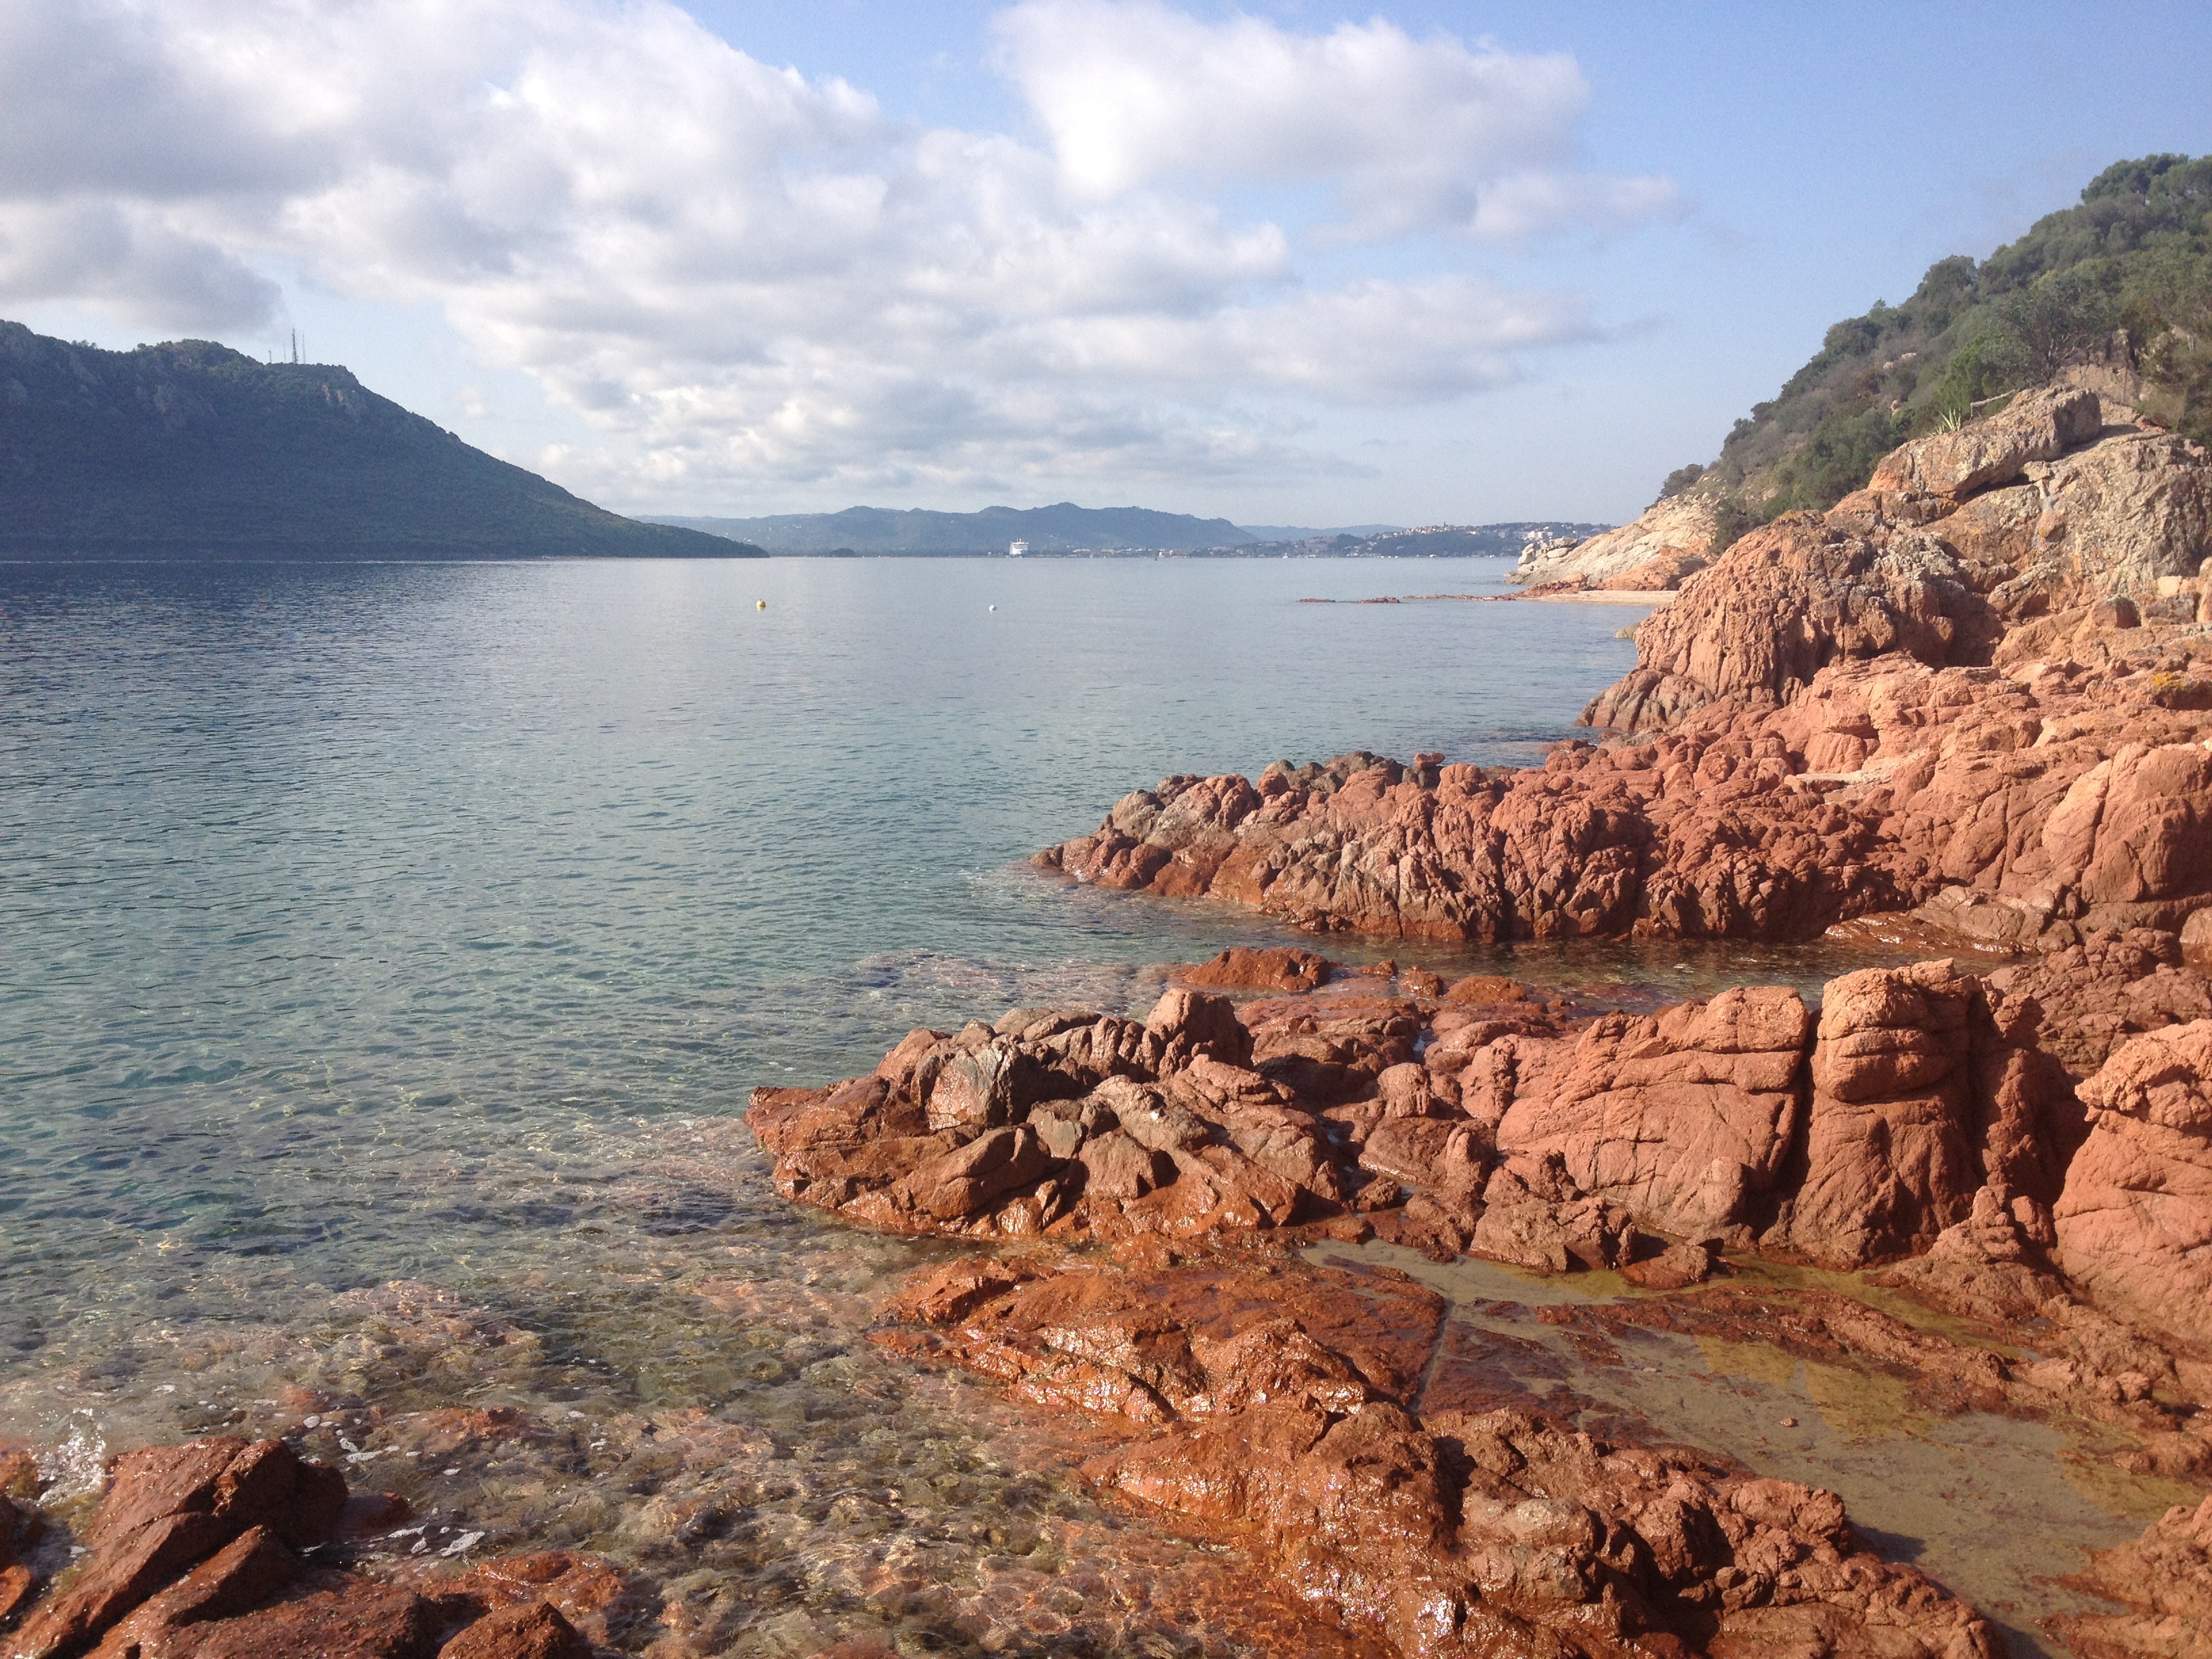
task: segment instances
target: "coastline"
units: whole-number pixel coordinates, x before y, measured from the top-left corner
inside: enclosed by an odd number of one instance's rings
[[[1346,1039],[1302,1044],[1327,1015],[1170,993],[1144,1026],[1027,1010],[959,1036],[917,1030],[868,1079],[814,1092],[762,1091],[750,1115],[787,1194],[883,1228],[1136,1250],[1154,1274],[1132,1303],[1086,1284],[1068,1308],[1036,1286],[1108,1267],[963,1266],[908,1295],[909,1322],[954,1330],[915,1348],[1013,1382],[1018,1395],[1170,1425],[1156,1445],[1085,1469],[1192,1522],[1257,1527],[1289,1584],[1401,1651],[1540,1652],[1555,1620],[1593,1617],[1609,1528],[1642,1512],[1599,1518],[1568,1589],[1528,1595],[1536,1541],[1476,1528],[1479,1473],[1540,1455],[1485,1439],[1470,1475],[1441,1449],[1507,1431],[1429,1407],[1435,1356],[1379,1368],[1274,1304],[1246,1326],[1182,1328],[1200,1380],[1164,1395],[1157,1362],[1130,1364],[1133,1308],[1172,1305],[1178,1280],[1222,1272],[1193,1241],[1311,1228],[1346,1243],[1381,1235],[1431,1255],[1619,1272],[1656,1291],[1703,1285],[1729,1255],[1860,1273],[1975,1329],[1963,1347],[1844,1304],[1818,1314],[1815,1352],[1858,1353],[1946,1398],[1923,1408],[2104,1421],[2166,1392],[2175,1414],[2125,1421],[2123,1472],[2185,1483],[2212,1471],[2212,1328],[2185,1241],[2212,1221],[2190,1183],[2211,1158],[2212,1115],[2148,1103],[2149,1078],[2212,1098],[2212,981],[2185,962],[2212,920],[2212,869],[2194,854],[2212,798],[2196,657],[2212,662],[2191,545],[2212,534],[2208,458],[2081,392],[2027,398],[1980,431],[1909,444],[1824,521],[1796,514],[1723,557],[1639,643],[1639,667],[1583,716],[1644,743],[1557,752],[1534,778],[1363,756],[1244,778],[1172,779],[1120,802],[1097,834],[1039,854],[1039,866],[1116,887],[1237,901],[1309,927],[1457,939],[1584,934],[1799,936],[1850,921],[2045,953],[1984,977],[1939,960],[1834,981],[1814,1012],[1756,989],[1581,1030],[1571,1059],[1527,1055],[1565,1031],[1519,1011],[1459,1051],[1422,1027],[1447,988],[1412,978],[1364,1011],[1369,1082],[1342,1093]],[[1801,1530],[1784,1549],[1830,1563],[1706,1605],[1693,1553],[1605,1627],[1612,1642],[1771,1640],[1882,1625],[1917,1653],[1996,1653],[2003,1639],[1929,1583],[1891,1602],[1845,1549],[1841,1504],[1823,1559]],[[2027,829],[2058,873],[1998,839],[1993,881],[1954,860],[1882,866],[1903,767],[1935,783],[1946,760],[2049,744],[2056,716],[2083,753],[2038,792]],[[1655,904],[1668,866],[1696,880],[1680,836],[1651,864],[1634,836],[1554,836],[1579,769],[1599,818],[1635,799],[1638,775],[1714,807],[1830,820],[1793,895],[1772,861],[1720,885]],[[2154,1515],[2142,1544],[2106,1551],[2081,1583],[2127,1611],[2041,1610],[2041,1638],[2100,1653],[2156,1640],[2172,1549],[2212,1547],[2211,1498]],[[1458,1524],[1415,1515],[1373,1533],[1330,1516],[1354,1469],[1379,1458]],[[1754,1346],[1805,1323],[1821,1292],[1801,1292],[1686,1328]],[[1458,883],[1489,893],[1468,909],[1414,909],[1383,875],[1414,856],[1437,903]],[[2034,519],[1990,498],[2051,459],[2028,488],[2075,501]],[[1516,853],[1445,827],[1452,812],[1545,840]],[[1502,868],[1520,862],[1539,882],[1581,881],[1530,914]],[[1453,1583],[1441,1626],[1408,1616],[1407,1587]],[[2095,478],[2148,463],[2166,480],[2117,501]],[[1780,625],[1820,642],[1806,667],[1762,652]],[[2119,805],[2118,767],[2159,768],[2149,803]],[[2146,1224],[2137,1194],[2179,1182],[2179,1212]],[[1299,868],[1342,870],[1376,857],[1371,878],[1315,889]],[[2148,495],[2168,517],[2125,539],[2096,512],[2141,520]],[[2185,1137],[2151,1155],[2135,1123],[2156,1118]],[[1957,515],[1967,553],[1917,532]],[[1896,1632],[1904,1604],[1941,1611],[1929,1628]],[[1481,986],[1469,1000],[1543,1000],[1527,988]],[[1993,743],[1968,725],[1993,714],[2016,735]],[[1714,1488],[1697,1501],[1708,1518],[1741,1504]],[[1729,1150],[1707,1170],[1716,1111]],[[2014,897],[2008,864],[2047,895]],[[2130,849],[2118,880],[2100,836]],[[1250,990],[1224,957],[1212,982]]]
[[[1969,1605],[1816,1484],[1779,1479],[1733,1447],[1682,1448],[1615,1380],[1673,1341],[1698,1354],[1716,1395],[1759,1382],[1776,1408],[1804,1401],[1837,1437],[1963,1422],[2001,1467],[2090,1471],[2142,1539],[2090,1570],[2103,1602],[2054,1595],[2034,1615],[2088,1620],[2082,1638],[2128,1651],[2212,1519],[2178,1498],[2202,1492],[2211,1396],[2198,1336],[2128,1302],[2062,1224],[2107,1212],[2063,1202],[2087,1150],[2150,1121],[2144,1056],[2200,1077],[2203,976],[2184,957],[2193,877],[2170,859],[2171,891],[2113,895],[2067,913],[2014,892],[1898,914],[1917,890],[1891,869],[1858,925],[1972,947],[2039,945],[2004,969],[1880,969],[1802,1000],[1784,1040],[1748,1042],[1746,996],[1768,1018],[1784,999],[1728,993],[1628,1016],[1574,1005],[1540,986],[1331,968],[1322,983],[1244,982],[1249,963],[1180,975],[1151,1021],[1013,1015],[898,1051],[848,1089],[767,1091],[755,1107],[783,1179],[862,1225],[985,1247],[980,1261],[926,1264],[889,1304],[850,1275],[812,1308],[757,1282],[699,1281],[686,1294],[803,1328],[873,1328],[884,1364],[854,1370],[857,1401],[937,1392],[949,1413],[977,1400],[913,1360],[963,1368],[1011,1392],[997,1452],[1054,1481],[1078,1468],[1146,1534],[1233,1551],[1174,1568],[1223,1641],[1266,1651],[1255,1625],[1312,1608],[1350,1629],[1285,1624],[1291,1644],[1380,1640],[1402,1652],[1569,1650],[1594,1629],[1620,1651],[1716,1651],[1882,1631],[1903,1652],[1991,1654],[2003,1638]],[[1547,822],[1675,787],[1652,754],[1680,766],[1705,825],[1761,804],[1863,809],[1847,826],[1878,854],[1897,777],[2095,742],[2116,722],[2148,753],[2200,725],[2189,622],[2105,594],[2006,622],[2038,656],[1972,665],[1845,651],[1771,704],[1787,684],[1679,684],[1722,630],[1693,586],[1610,707],[1641,729],[1634,744],[1567,747],[1528,778],[1378,758],[1157,795],[1133,845],[1165,855],[1141,884],[1166,896],[1237,897],[1218,884],[1249,817],[1408,836],[1448,788],[1546,789]],[[708,1468],[787,1480],[804,1429],[779,1442],[743,1425],[649,1410],[558,1413],[438,1404],[415,1413],[270,1401],[266,1422],[336,1464],[364,1455],[510,1475],[519,1536],[555,1526],[547,1493],[613,1487],[654,1468],[668,1486],[655,1548],[746,1525],[709,1492]],[[430,1286],[391,1286],[354,1310],[432,1367],[466,1349],[458,1376],[521,1363],[526,1333]],[[641,1577],[574,1570],[622,1616],[585,1633],[605,1646],[657,1655],[726,1650],[742,1611],[726,1595],[705,1609]],[[1607,1178],[1598,1144],[1498,1134],[1515,1114],[1627,1096],[1672,1162],[1660,1175]],[[2098,764],[2101,824],[2150,826],[2124,844],[2141,853],[2169,821],[2140,805],[2188,792],[2117,750],[2045,786],[2033,825],[2046,828]],[[1765,1184],[1705,1184],[1698,1107],[1739,1131],[1747,1102],[1766,1112]],[[1516,1295],[1425,1290],[1394,1248],[1474,1265],[1501,1250],[1524,1257]],[[1009,1572],[977,1605],[1048,1647],[1053,1571]],[[752,1158],[733,1122],[701,1129],[684,1179],[712,1184]],[[1837,542],[1788,525],[1747,551],[1792,578]],[[418,1541],[396,1524],[360,1533],[357,1563],[384,1583]],[[1745,908],[1748,938],[1818,933],[1820,907]],[[1093,1536],[1093,1569],[1168,1559],[1133,1536]],[[1847,1125],[1871,1117],[1928,1156],[1878,1160]],[[1589,836],[1551,843],[1532,868],[1589,873]],[[1299,918],[1319,931],[1360,924],[1361,912],[1327,904]],[[2092,828],[2075,883],[2118,866]],[[90,1522],[84,1497],[51,1508],[53,1532]],[[1279,1600],[1257,1599],[1245,1559],[1270,1564]],[[1554,1300],[1541,1288],[1620,1285],[1617,1297]],[[1620,789],[1576,793],[1602,756]],[[1999,1447],[2001,1423],[2061,1437]]]

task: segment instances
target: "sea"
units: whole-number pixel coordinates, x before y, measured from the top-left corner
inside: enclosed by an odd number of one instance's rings
[[[1528,764],[1633,659],[1634,607],[1505,603],[1504,560],[879,559],[443,563],[90,563],[0,565],[0,1445],[34,1449],[59,1502],[90,1495],[114,1448],[205,1432],[286,1433],[413,1504],[412,1553],[457,1557],[565,1544],[626,1562],[647,1588],[613,1638],[629,1650],[680,1638],[687,1652],[811,1655],[860,1636],[904,1652],[1255,1653],[1246,1574],[1095,1500],[1046,1449],[1055,1434],[980,1384],[893,1359],[867,1338],[889,1285],[949,1246],[873,1237],[784,1203],[738,1120],[755,1085],[821,1083],[865,1071],[905,1032],[1044,1004],[1143,1012],[1169,964],[1237,945],[1316,942],[1224,906],[1098,892],[1033,869],[1030,852],[1095,827],[1116,797],[1173,773],[1244,772],[1353,750]],[[1519,974],[1628,1000],[1758,980],[1816,986],[1834,964],[1818,947],[1423,947],[1331,938],[1331,955]],[[2103,1480],[2066,1488],[2063,1537],[2100,1544],[2133,1534],[2160,1496]],[[1846,1500],[1877,1528],[1894,1447]],[[1725,1382],[1729,1396],[1806,1387],[1787,1374]]]

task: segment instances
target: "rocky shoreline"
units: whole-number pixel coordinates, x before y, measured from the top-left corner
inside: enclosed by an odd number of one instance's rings
[[[1224,960],[1192,979],[1293,991],[1241,1006],[1190,989],[1170,992],[1146,1021],[1024,1009],[956,1034],[915,1032],[872,1076],[823,1091],[761,1091],[750,1115],[787,1195],[882,1230],[961,1234],[1015,1247],[913,1290],[896,1340],[1008,1382],[1021,1397],[1146,1425],[1147,1436],[1087,1472],[1190,1524],[1237,1530],[1297,1595],[1401,1653],[1998,1652],[2002,1638],[1956,1600],[1862,1549],[1833,1496],[1798,1486],[1750,1502],[1713,1465],[1601,1442],[1538,1413],[1474,1418],[1431,1404],[1436,1346],[1391,1356],[1340,1334],[1348,1287],[1272,1265],[1226,1296],[1240,1251],[1381,1235],[1444,1261],[1469,1254],[1550,1273],[1597,1269],[1679,1298],[1690,1327],[1807,1328],[1948,1403],[2026,1418],[2101,1419],[2129,1437],[2118,1465],[2202,1484],[2212,1455],[2212,988],[2187,957],[2212,943],[2212,457],[2083,390],[2027,395],[1995,419],[1906,445],[1827,514],[1790,514],[1731,546],[1638,630],[1638,666],[1583,713],[1607,737],[1519,772],[1358,755],[1244,777],[1173,777],[1120,801],[1097,832],[1041,853],[1039,866],[1112,888],[1234,902],[1314,930],[1436,939],[1805,938],[1854,921],[1964,948],[2043,953],[1985,975],[1938,959],[1836,979],[1813,1008],[1790,989],[1749,987],[1646,1017],[1584,1016],[1509,981],[1398,982],[1395,995],[1330,995],[1316,960]],[[2080,1580],[2128,1610],[2046,1621],[2080,1654],[2203,1653],[2212,1592],[2212,1503],[2179,1506]],[[1970,1326],[1966,1340],[1936,1340],[1836,1298],[1738,1305],[1705,1283],[1734,1254],[1860,1272]],[[1662,555],[1626,533],[1640,586]],[[1579,1485],[1555,1468],[1565,1434],[1586,1472]]]
[[[1540,768],[1512,770],[1354,754],[1304,768],[1277,762],[1258,778],[1175,776],[1123,798],[1096,831],[1039,854],[1040,866],[1109,888],[1223,899],[1310,929],[1452,941],[1590,937],[1806,939],[1857,915],[1910,910],[1964,944],[2063,945],[2098,928],[2153,926],[2206,945],[2212,900],[2212,636],[2202,568],[2212,555],[2212,456],[2081,391],[2032,395],[1981,425],[1909,443],[1826,515],[1793,513],[1744,537],[1638,629],[1638,666],[1583,712],[1604,742],[1560,746]]]
[[[908,1036],[866,1077],[756,1092],[746,1118],[784,1198],[878,1234],[946,1240],[948,1253],[847,1309],[887,1364],[972,1375],[1030,1413],[1026,1456],[1210,1556],[1175,1579],[1246,1652],[1739,1659],[1769,1654],[1987,1659],[2024,1638],[2091,1659],[2212,1656],[2212,458],[2085,392],[2055,390],[1899,452],[1830,514],[1785,515],[1698,568],[1655,532],[1619,532],[1621,579],[1680,587],[1638,631],[1638,665],[1584,713],[1601,735],[1520,772],[1359,754],[1242,777],[1170,777],[1036,862],[1100,886],[1235,902],[1316,931],[1435,940],[1811,939],[1835,927],[1908,943],[1897,961],[1800,989],[1759,984],[1632,1012],[1496,975],[1347,967],[1306,950],[1239,950],[1177,969],[1149,1016],[1043,1007]],[[267,1438],[221,1436],[126,1453],[75,1493],[28,1452],[1,1448],[0,1656],[7,1659],[240,1659],[308,1651],[380,1659],[720,1652],[734,1614],[698,1572],[651,1582],[611,1556],[568,1549],[475,1561],[473,1539],[338,1474],[388,1455],[504,1471],[535,1525],[592,1487],[638,1493],[659,1538],[711,1539],[745,1525],[707,1480],[764,1457],[765,1437],[704,1413],[632,1413],[588,1432],[500,1405],[339,1415],[304,1394]],[[1752,1447],[1698,1443],[1606,1379],[1658,1341],[1777,1356],[1868,1391],[1871,1415],[2015,1425],[2070,1449],[2068,1478],[2175,1496],[2131,1543],[2040,1553],[2025,1514],[2008,1558],[2067,1583],[2012,1631],[1813,1482],[1778,1478]],[[434,1288],[398,1284],[353,1296],[421,1349],[527,1346]],[[1475,1322],[1406,1264],[1502,1263],[1520,1285],[1604,1285],[1583,1300],[1496,1297]],[[1056,1611],[1050,1575],[1019,1569],[1020,1650],[1111,1650],[1115,1638]],[[1119,1604],[1139,1605],[1155,1558],[1109,1538],[1085,1560],[1129,1564]],[[686,1181],[739,1168],[744,1154],[702,1130]],[[885,1593],[919,1597],[926,1568],[885,1558]],[[858,1659],[892,1650],[857,1636],[792,1647]],[[749,1305],[744,1287],[707,1282],[692,1293]]]
[[[1448,1353],[1434,1297],[1369,1269],[1314,1267],[1297,1252],[1379,1237],[1444,1261],[1470,1255],[1545,1273],[1610,1272],[1654,1297],[1598,1319],[1848,1358],[1904,1383],[1929,1412],[2101,1424],[2119,1436],[2118,1468],[2185,1481],[2212,1474],[2212,1301],[2201,1243],[2212,1213],[2191,1187],[2212,1164],[2212,981],[2183,963],[2173,936],[2136,931],[1980,975],[1938,962],[1843,975],[1811,1010],[1792,989],[1750,988],[1641,1017],[1589,1013],[1508,980],[1337,980],[1323,959],[1282,951],[1230,956],[1182,976],[1212,986],[1289,988],[1238,1005],[1203,989],[1170,989],[1147,1020],[1029,1009],[958,1033],[915,1032],[872,1075],[824,1090],[761,1090],[750,1115],[787,1195],[878,1229],[961,1235],[999,1247],[907,1287],[880,1340],[1004,1382],[1018,1398],[1128,1425],[1131,1443],[1085,1465],[1090,1478],[1254,1547],[1295,1593],[1401,1654],[1824,1651],[1996,1654],[2002,1640],[1940,1586],[1867,1550],[1832,1494],[1759,1477],[1727,1457],[1592,1436],[1567,1398],[1531,1395],[1510,1360]],[[2163,1651],[2141,1633],[2202,1588],[2203,1559],[2145,1546],[2093,1569],[2132,1612],[2097,1616],[2090,1652]],[[1960,1322],[1940,1337],[1838,1292],[1735,1289],[1735,1273],[1759,1258],[1860,1271]],[[2212,1540],[2211,1510],[2158,1522],[2156,1536]]]

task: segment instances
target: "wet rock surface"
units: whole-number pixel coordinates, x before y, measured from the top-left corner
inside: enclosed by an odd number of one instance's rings
[[[32,1581],[18,1623],[0,1644],[9,1659],[289,1659],[311,1654],[337,1659],[588,1659],[591,1648],[553,1601],[561,1576],[540,1573],[532,1596],[511,1593],[530,1573],[492,1562],[469,1576],[422,1575],[410,1587],[345,1571],[319,1558],[352,1529],[402,1520],[406,1507],[375,1493],[349,1496],[343,1475],[328,1465],[301,1457],[285,1441],[217,1437],[124,1453],[106,1471],[106,1493],[70,1553],[78,1558],[46,1586]],[[562,1557],[568,1575],[591,1572],[591,1565]],[[483,1594],[487,1583],[510,1589],[507,1595]]]
[[[1278,1260],[1189,1256],[1149,1240],[1123,1248],[1113,1261],[1039,1267],[977,1261],[951,1265],[911,1285],[891,1311],[922,1328],[885,1332],[884,1341],[1002,1378],[1037,1402],[1073,1407],[1153,1430],[1090,1459],[1089,1478],[1192,1526],[1257,1546],[1297,1595],[1403,1653],[1569,1654],[1729,1652],[1745,1644],[1882,1644],[1896,1654],[1980,1655],[2000,1650],[1984,1621],[1912,1568],[1884,1564],[1858,1540],[1833,1493],[1747,1475],[1724,1460],[1614,1445],[1522,1410],[1474,1413],[1424,1405],[1440,1349],[1442,1299],[1399,1276]]]
[[[1731,1513],[1727,1458],[1670,1462],[1628,1421],[1562,1422],[1498,1351],[1474,1359],[1417,1285],[1296,1268],[1278,1249],[1380,1237],[1443,1262],[1471,1255],[1548,1274],[1606,1273],[1656,1298],[1560,1320],[1601,1354],[1632,1328],[1751,1346],[1895,1380],[1916,1413],[2097,1424],[2117,1468],[2167,1480],[2212,1474],[2212,1353],[2186,1311],[2203,1303],[2191,1194],[2212,1023],[2180,1023],[2204,987],[2171,937],[2138,930],[1984,976],[1944,961],[1844,975],[1811,1006],[1792,989],[1747,988],[1643,1015],[1593,1013],[1509,981],[1343,983],[1321,992],[1243,1003],[1171,991],[1145,1023],[1018,1010],[992,1028],[910,1036],[874,1078],[816,1091],[763,1091],[751,1116],[788,1194],[874,1224],[895,1225],[1001,1242],[1012,1253],[953,1264],[911,1285],[892,1305],[885,1346],[996,1379],[1018,1400],[1141,1429],[1148,1437],[1086,1461],[1090,1479],[1263,1550],[1288,1589],[1404,1652],[1437,1651],[1437,1629],[1482,1652],[1567,1652],[1595,1618],[1619,1644],[1668,1638],[1717,1654],[1761,1642],[1850,1650],[1880,1625],[1908,1652],[1997,1651],[1984,1626],[1934,1585],[1868,1577],[1844,1544],[1792,1534],[1793,1576],[1717,1602],[1614,1538],[1656,1495],[1608,1486],[1583,1554],[1547,1559],[1559,1607],[1515,1600],[1535,1567],[1522,1556],[1468,1577],[1468,1561],[1504,1542],[1473,1539],[1442,1413],[1522,1415],[1478,1431],[1482,1456],[1573,1457],[1637,1460],[1659,1490],[1694,1490],[1701,1514]],[[1837,1270],[1887,1264],[1879,1280],[1979,1333],[1961,1341],[1835,1292],[1752,1291],[1726,1282],[1751,1255]],[[971,1097],[956,1060],[989,1049],[993,1074],[1053,1080],[910,1153],[914,1126],[960,1117],[933,1105],[932,1074]],[[975,1186],[956,1152],[994,1141],[1040,1148],[1000,1186]],[[2145,1260],[2169,1263],[2160,1293],[2131,1293]],[[1399,1516],[1361,1533],[1352,1514]],[[2069,1066],[2112,1050],[2086,1080]],[[2112,1048],[2129,1023],[2156,1029]]]

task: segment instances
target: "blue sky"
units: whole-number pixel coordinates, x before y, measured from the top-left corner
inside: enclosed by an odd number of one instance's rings
[[[600,4],[598,0],[313,0],[249,14],[211,1],[27,0],[0,15],[0,314],[105,345],[198,334],[263,353],[301,330],[310,349],[477,443],[624,511],[744,514],[848,506],[1145,505],[1271,524],[1628,518],[1812,352],[1827,323],[1907,293],[1935,258],[1989,252],[2120,157],[2212,149],[2212,11],[2204,6],[1167,5],[1164,0],[1025,0],[1020,4]]]

